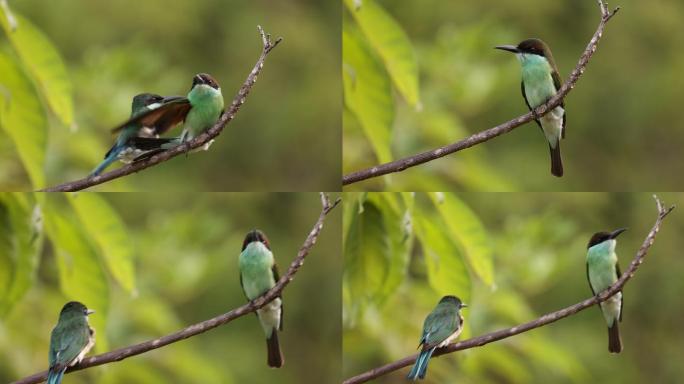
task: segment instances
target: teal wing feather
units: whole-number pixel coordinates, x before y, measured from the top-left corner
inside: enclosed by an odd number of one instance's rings
[[[90,332],[87,324],[83,321],[72,321],[61,326],[53,332],[51,339],[50,358],[54,355],[54,359],[50,362],[52,366],[69,366],[78,356],[89,343]]]
[[[439,308],[439,307],[429,314],[424,323],[423,340],[423,348],[430,348],[439,344],[445,340],[459,328],[458,316],[455,316],[451,311],[446,308]]]

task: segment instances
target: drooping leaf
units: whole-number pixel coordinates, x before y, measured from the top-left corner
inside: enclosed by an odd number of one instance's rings
[[[357,32],[343,28],[343,79],[345,104],[358,120],[377,157],[380,162],[387,162],[392,160],[390,147],[391,137],[391,126],[394,115],[394,102],[392,97],[390,81],[385,71],[372,54],[369,47]]]
[[[344,284],[348,287],[351,314],[352,318],[356,317],[363,309],[367,303],[375,301],[381,293],[387,278],[389,268],[391,264],[389,239],[386,235],[385,225],[380,208],[370,201],[365,201],[363,205],[363,210],[352,216],[344,247]]]
[[[453,194],[449,193],[430,193],[430,197],[440,213],[449,230],[449,232],[458,243],[470,266],[476,275],[487,285],[493,285],[493,270],[492,251],[486,230],[477,216],[466,204]]]
[[[35,81],[41,93],[54,113],[65,125],[69,126],[73,124],[73,112],[72,85],[67,72],[66,67],[58,51],[45,35],[29,21],[25,18],[15,13],[15,17],[17,21],[17,28],[13,30],[5,14],[0,16],[0,23],[15,50],[31,76]]]
[[[3,270],[0,274],[0,317],[7,315],[14,305],[28,290],[34,282],[42,247],[42,228],[38,224],[40,220],[40,209],[29,201],[28,196],[20,193],[5,193],[0,196],[0,229],[3,233],[0,237],[0,260]]]
[[[107,267],[112,275],[129,294],[135,292],[134,250],[124,224],[118,214],[102,196],[94,193],[80,193],[78,194],[68,194],[68,199],[78,216],[86,233],[94,240],[103,256]]]
[[[411,218],[399,203],[398,194],[387,192],[385,193],[369,193],[367,200],[377,206],[381,211],[384,224],[385,234],[389,247],[389,265],[387,271],[387,276],[381,292],[377,299],[379,303],[383,303],[387,298],[393,294],[405,278],[410,258],[410,252],[413,242],[413,232],[410,230],[411,226]]]
[[[430,217],[422,213],[416,213],[414,217],[415,231],[421,245],[427,269],[428,281],[430,285],[439,296],[450,295],[457,295],[465,304],[470,302],[471,281],[469,273],[460,251],[448,231],[441,226],[442,220],[438,217]]]
[[[65,209],[59,208],[55,203],[49,203],[45,210],[45,226],[46,232],[54,247],[59,275],[60,288],[68,299],[82,302],[89,308],[97,312],[90,316],[90,322],[96,332],[96,351],[108,351],[108,342],[106,336],[106,322],[110,301],[108,279],[96,253],[75,217],[69,216]]]
[[[398,23],[380,6],[372,0],[365,0],[360,7],[355,6],[355,0],[344,0],[347,7],[373,48],[382,59],[396,87],[408,103],[416,108],[420,102],[419,94],[418,67],[415,53],[407,35]]]
[[[7,53],[0,51],[0,85],[7,94],[0,104],[0,124],[14,143],[20,158],[28,174],[34,188],[40,188],[45,186],[44,168],[47,137],[47,121],[39,99],[30,82],[19,67]]]

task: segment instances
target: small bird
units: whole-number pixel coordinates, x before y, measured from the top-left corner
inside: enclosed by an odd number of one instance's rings
[[[460,313],[461,308],[468,307],[458,297],[452,296],[444,296],[432,312],[426,318],[424,322],[422,335],[419,344],[422,349],[413,367],[406,378],[413,380],[422,379],[425,377],[428,363],[435,349],[443,347],[459,336],[463,328],[464,319]]]
[[[616,238],[627,228],[621,228],[611,232],[599,232],[594,234],[589,241],[586,262],[586,268],[588,281],[593,294],[596,295],[605,290],[615,283],[621,275],[616,252],[615,254]],[[622,315],[623,297],[622,292],[619,292],[600,304],[600,308],[604,318],[608,326],[608,334],[609,338],[608,347],[609,352],[614,353],[619,353],[623,350],[618,326],[618,322],[622,320]]]
[[[546,102],[557,93],[561,86],[561,80],[555,63],[549,47],[541,40],[533,38],[522,41],[516,46],[508,45],[498,46],[494,48],[516,53],[522,67],[522,77],[521,90],[527,106],[531,111]],[[535,120],[542,130],[549,144],[551,160],[551,173],[555,176],[559,177],[563,176],[563,169],[560,145],[560,140],[565,137],[566,116],[564,102],[540,118]]]
[[[133,143],[132,139],[136,137],[149,137],[153,133],[147,132],[146,128],[139,123],[132,123],[124,126],[121,130],[114,144],[105,155],[104,160],[91,172],[91,176],[97,176],[112,163],[119,159],[125,163],[129,163],[136,157],[140,156],[144,151],[144,143]],[[164,98],[160,95],[148,93],[142,93],[133,97],[132,106],[131,117],[135,117],[145,111],[152,110],[160,106]]]
[[[95,344],[95,332],[89,325],[87,316],[95,312],[88,309],[83,303],[72,301],[65,304],[60,313],[58,323],[52,331],[51,336],[49,354],[49,368],[47,380],[47,384],[60,384],[66,369],[79,363]]]
[[[245,237],[239,258],[240,282],[244,293],[248,300],[254,300],[275,286],[279,278],[277,267],[268,240],[263,232],[255,229],[249,232]],[[257,311],[257,316],[265,333],[267,340],[267,363],[269,367],[276,368],[282,367],[284,359],[280,347],[278,337],[278,331],[282,331],[282,319],[283,313],[282,298],[279,296]]]
[[[146,127],[151,127],[155,135],[159,135],[179,123],[183,121],[183,130],[179,138],[173,139],[156,139],[152,138],[134,139],[135,144],[140,141],[147,145],[151,145],[157,142],[157,152],[162,151],[191,140],[213,126],[224,111],[224,100],[218,82],[210,75],[203,72],[194,76],[191,88],[187,96],[173,96],[164,98],[160,106],[156,108],[137,115],[112,131],[116,132],[131,124],[140,124]],[[144,158],[152,155],[145,153]],[[209,143],[202,149],[208,149]]]

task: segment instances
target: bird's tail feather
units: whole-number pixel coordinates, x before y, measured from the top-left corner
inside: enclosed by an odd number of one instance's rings
[[[268,354],[267,363],[269,367],[275,368],[279,368],[283,366],[284,360],[280,347],[277,332],[274,328],[271,335],[267,340],[267,348]]]
[[[549,145],[551,161],[551,172],[554,176],[561,177],[563,176],[563,167],[561,155],[560,143],[558,140],[554,149],[551,145]]]
[[[608,346],[609,352],[614,353],[620,353],[622,350],[622,346],[620,334],[618,325],[618,321],[619,320],[615,319],[612,326],[608,328],[609,343]]]
[[[421,351],[414,365],[411,370],[407,376],[408,379],[413,380],[422,379],[425,377],[429,360],[433,353],[435,348],[430,349]]]
[[[99,175],[103,171],[111,164],[116,161],[118,153],[118,151],[116,151],[114,147],[107,153],[107,154],[104,160],[91,172],[90,176],[95,176]]]
[[[52,369],[49,370],[47,379],[46,384],[60,384],[62,380],[62,378],[67,367],[63,367],[65,368],[56,371]]]

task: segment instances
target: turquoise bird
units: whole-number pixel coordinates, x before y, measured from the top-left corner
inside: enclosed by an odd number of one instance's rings
[[[605,290],[615,283],[621,275],[617,255],[615,251],[616,243],[616,238],[627,228],[621,228],[611,232],[599,232],[594,234],[589,241],[586,262],[586,267],[587,277],[593,294],[596,295]],[[618,326],[618,322],[622,321],[623,293],[619,292],[600,304],[600,308],[608,327],[608,334],[609,338],[608,347],[609,352],[614,353],[620,353],[622,350],[622,344]]]
[[[516,46],[508,45],[499,46],[495,48],[515,53],[522,65],[522,77],[521,90],[527,106],[531,110],[545,103],[558,92],[562,83],[550,49],[542,40],[531,38],[523,41]],[[549,145],[551,160],[551,172],[554,176],[561,177],[563,172],[560,144],[560,140],[565,137],[566,116],[564,103],[561,104],[540,118],[535,120],[542,130]]]
[[[432,312],[427,317],[424,322],[422,335],[419,344],[422,349],[415,362],[413,367],[406,378],[413,380],[422,379],[425,377],[429,360],[436,349],[446,346],[459,336],[463,328],[464,319],[460,313],[461,308],[468,307],[458,297],[452,296],[444,296]]]
[[[207,130],[215,124],[224,110],[224,100],[218,82],[210,75],[203,72],[194,76],[191,88],[187,96],[174,96],[165,98],[159,107],[137,115],[112,131],[116,132],[131,124],[140,124],[147,127],[151,127],[155,135],[160,135],[173,126],[182,122],[184,127],[181,134],[178,138],[170,139],[159,138],[161,139],[147,138],[135,139],[134,142],[140,142],[146,146],[157,144],[157,151],[145,154],[136,160],[141,159],[191,140]],[[202,149],[207,149],[211,143],[207,143]]]
[[[274,257],[270,249],[270,244],[264,233],[258,230],[252,230],[245,237],[239,259],[240,281],[243,291],[248,300],[254,300],[275,286],[279,278],[278,272]],[[257,315],[267,339],[267,363],[269,367],[276,368],[282,367],[284,361],[278,338],[278,331],[282,331],[282,321],[283,311],[282,298],[279,296],[257,311]]]
[[[89,326],[88,319],[88,315],[95,313],[80,302],[73,301],[65,304],[60,313],[58,323],[52,331],[51,336],[49,354],[49,368],[47,380],[47,384],[60,384],[66,369],[79,363],[95,344],[94,330]]]
[[[116,141],[106,154],[103,161],[91,172],[91,176],[98,175],[111,164],[118,160],[127,163],[131,162],[134,158],[140,156],[144,151],[145,146],[143,142],[137,143],[133,143],[132,139],[141,136],[148,136],[152,133],[146,131],[145,127],[139,123],[132,123],[126,125],[121,129]],[[164,98],[159,95],[148,93],[144,93],[133,96],[131,117],[139,116],[142,112],[152,110],[160,106]]]

